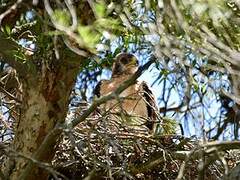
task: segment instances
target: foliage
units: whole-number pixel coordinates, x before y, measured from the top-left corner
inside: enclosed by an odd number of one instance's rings
[[[26,79],[30,77],[43,77],[43,79],[35,79],[33,83],[41,83],[57,71],[63,61],[65,67],[78,66],[79,73],[77,77],[72,77],[76,82],[68,99],[68,115],[65,122],[61,124],[64,138],[52,163],[54,172],[45,167],[54,177],[59,176],[55,170],[65,174],[73,172],[76,167],[81,170],[74,173],[82,177],[106,176],[111,179],[116,178],[162,178],[177,179],[193,177],[203,178],[208,175],[216,179],[228,173],[227,165],[232,162],[234,167],[236,158],[228,158],[231,149],[239,149],[239,141],[231,143],[230,140],[239,140],[239,120],[240,87],[239,83],[240,35],[240,23],[239,19],[240,5],[238,0],[225,1],[215,0],[166,0],[150,1],[142,0],[102,1],[73,1],[69,0],[52,2],[47,0],[39,3],[34,6],[21,1],[1,1],[0,12],[0,21],[1,25],[0,40],[4,43],[0,45],[1,69],[1,79],[0,83],[2,115],[0,123],[1,144],[8,144],[12,142],[15,123],[20,118],[24,92],[22,87]],[[140,78],[148,80],[156,94],[159,107],[159,117],[162,121],[158,130],[158,136],[140,135],[136,132],[118,131],[112,130],[107,112],[100,114],[96,114],[96,104],[105,102],[92,97],[92,92],[99,79],[109,78],[112,65],[116,56],[119,52],[130,52],[139,57],[141,65],[149,61],[153,56],[155,60],[151,67]],[[220,142],[212,145],[210,140],[219,140]],[[191,174],[191,166],[199,168]],[[44,88],[47,92],[54,83]],[[80,122],[76,128],[70,126]],[[9,60],[9,55],[15,57]],[[86,106],[89,102],[92,106]],[[62,60],[67,59],[67,63]]]

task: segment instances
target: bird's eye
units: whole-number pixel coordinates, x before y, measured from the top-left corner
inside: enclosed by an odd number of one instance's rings
[[[136,61],[136,65],[138,66],[139,65],[139,61],[137,59]]]
[[[127,58],[123,58],[119,61],[121,61],[121,63],[125,65],[129,63],[129,59]]]

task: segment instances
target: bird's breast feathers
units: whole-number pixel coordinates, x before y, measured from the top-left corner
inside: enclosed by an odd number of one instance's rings
[[[117,111],[123,110],[127,113],[132,115],[136,115],[144,117],[146,117],[147,112],[146,103],[144,100],[142,95],[143,93],[141,90],[139,81],[133,85],[129,87],[122,92],[117,99],[112,100],[103,105],[107,111],[108,110],[111,109],[111,111]],[[118,88],[122,81],[119,79],[120,80],[110,81],[104,81],[101,86],[101,95],[105,95],[112,92]]]

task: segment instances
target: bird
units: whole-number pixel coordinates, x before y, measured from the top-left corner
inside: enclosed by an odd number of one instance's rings
[[[136,132],[136,129],[139,133],[148,134],[153,134],[155,130],[157,122],[157,107],[156,103],[155,98],[151,90],[145,81],[139,82],[141,81],[136,80],[133,85],[131,85],[127,88],[114,99],[108,101],[100,106],[100,111],[110,112],[111,116],[109,118],[125,129]],[[116,90],[119,86],[121,84],[132,76],[138,69],[138,59],[133,54],[127,53],[120,53],[116,57],[112,67],[112,75],[110,80],[101,80],[96,86],[94,90],[94,96],[99,98],[112,92]]]

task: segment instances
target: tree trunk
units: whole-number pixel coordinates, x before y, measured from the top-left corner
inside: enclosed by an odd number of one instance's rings
[[[69,102],[69,96],[74,85],[83,58],[68,50],[61,39],[57,42],[57,46],[60,59],[54,59],[55,55],[51,57],[51,54],[55,54],[56,49],[45,49],[41,52],[38,52],[40,57],[36,61],[32,61],[31,57],[24,63],[16,59],[14,52],[19,51],[18,44],[0,32],[0,59],[15,68],[20,76],[19,78],[22,84],[22,100],[20,118],[18,122],[16,122],[14,132],[14,140],[10,146],[10,150],[16,151],[16,153],[9,154],[10,156],[5,160],[4,164],[1,168],[7,178],[12,180],[19,179],[46,179],[47,175],[47,171],[36,166],[32,169],[30,161],[22,156],[35,157],[38,161],[45,162],[50,162],[55,153],[55,148],[59,132],[53,136],[51,143],[47,144],[48,148],[42,150],[43,141],[46,137],[53,129],[57,123],[64,121],[67,113]],[[19,4],[18,8],[14,9],[5,19],[6,21],[2,22],[3,27],[5,25],[13,27],[21,14],[32,8],[41,14],[45,14],[44,1],[39,1],[38,6],[33,6],[24,0],[25,4],[29,6]],[[81,24],[87,25],[91,24],[95,21],[95,17],[90,5],[89,6],[88,1],[75,2],[77,13]],[[40,28],[33,29],[40,38],[41,39],[47,31],[53,29],[52,25],[48,27],[48,23],[44,24],[45,20],[48,22],[50,17],[44,16],[44,22],[39,21]],[[43,43],[48,43],[51,48],[53,43],[47,35]],[[64,38],[68,38],[67,34]],[[47,65],[43,64],[45,63],[50,63]],[[0,10],[6,10],[1,8],[0,8]]]
[[[15,152],[21,152],[22,155],[31,157],[33,154],[39,147],[48,133],[53,129],[57,122],[63,122],[67,114],[69,101],[69,97],[77,75],[79,67],[79,63],[71,66],[67,61],[64,62],[59,67],[55,67],[52,71],[43,68],[44,70],[36,76],[31,75],[23,80],[23,101],[22,103],[20,120],[15,124],[15,138],[11,147]],[[7,172],[6,177],[10,177],[11,180],[19,179],[20,175],[27,165],[29,161],[21,157],[8,159],[4,171]],[[29,173],[27,179],[46,179],[47,175],[46,171],[38,167],[33,169],[33,172]],[[42,162],[50,162],[55,153],[54,142],[52,147],[45,150],[44,156],[39,159]]]

